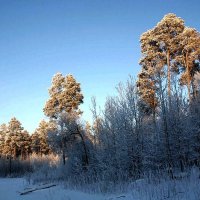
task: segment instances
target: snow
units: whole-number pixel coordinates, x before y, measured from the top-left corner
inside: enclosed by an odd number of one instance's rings
[[[91,194],[85,193],[75,190],[66,189],[63,185],[59,184],[50,188],[42,189],[40,188],[44,188],[44,184],[42,185],[38,184],[34,185],[29,184],[24,178],[0,178],[0,200],[145,200],[149,199],[156,200],[162,200],[166,199],[171,200],[195,200],[199,199],[200,193],[200,186],[199,171],[192,170],[189,177],[188,176],[177,180],[161,179],[150,181],[147,179],[141,179],[131,182],[126,193],[110,194]],[[24,195],[20,195],[19,193],[30,189],[39,188],[42,190],[37,190]]]
[[[1,178],[0,181],[0,200],[103,200],[107,199],[105,196],[101,195],[92,195],[76,191],[68,190],[63,188],[61,185],[54,187],[46,189],[35,191],[31,193],[24,195],[20,195],[20,191],[24,191],[25,188],[29,188],[33,186],[31,186],[22,178]]]
[[[123,200],[128,200],[132,199],[130,195],[123,195],[125,194],[117,195],[101,195],[89,194],[78,191],[65,189],[62,185],[60,185],[53,187],[45,189],[35,191],[24,195],[20,195],[20,193],[31,188],[38,188],[41,186],[30,185],[25,179],[21,178],[0,178],[0,200]]]

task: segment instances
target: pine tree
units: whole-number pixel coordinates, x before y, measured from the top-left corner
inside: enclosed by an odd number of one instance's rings
[[[39,125],[39,126],[34,133],[31,138],[32,138],[32,151],[38,154],[42,155],[46,155],[50,153],[51,151],[51,150],[48,143],[47,138],[48,140],[48,132],[50,128],[48,123],[43,120],[42,120]]]
[[[7,127],[6,124],[2,124],[0,127],[0,157],[3,156],[3,152],[6,138],[7,131]]]
[[[184,22],[181,18],[179,18],[174,14],[168,14],[152,29],[148,31],[142,35],[140,40],[141,44],[141,48],[143,56],[140,62],[142,66],[142,72],[140,73],[138,83],[140,96],[143,100],[149,104],[151,108],[155,108],[160,103],[162,114],[163,126],[165,142],[167,163],[170,170],[171,177],[173,177],[172,170],[172,156],[170,142],[170,135],[168,118],[167,117],[168,107],[166,107],[163,88],[162,77],[167,76],[167,92],[168,96],[169,110],[171,109],[171,92],[172,88],[171,81],[171,72],[179,72],[176,64],[176,59],[181,53],[181,49],[180,36],[183,32],[185,27]],[[165,66],[167,66],[167,72],[165,72]],[[158,98],[160,102],[156,101]],[[154,115],[154,122],[155,120],[155,113]],[[158,91],[158,95],[157,95],[156,91]]]
[[[81,113],[79,109],[79,105],[83,103],[83,96],[81,92],[80,83],[77,83],[73,76],[72,75],[68,75],[65,77],[61,76],[63,75],[59,73],[54,76],[52,81],[52,85],[49,91],[50,98],[46,103],[44,110],[45,115],[52,118],[57,118],[60,114],[64,112],[68,113],[76,111],[77,113]]]
[[[27,132],[29,131],[24,130],[21,135],[20,143],[19,148],[20,146],[20,151],[21,159],[25,160],[31,152],[31,137],[29,133]]]
[[[4,154],[7,156],[13,157],[14,159],[20,156],[21,156],[22,159],[25,159],[27,156],[30,150],[30,137],[27,131],[25,131],[21,124],[16,118],[12,118],[9,123],[7,131],[6,138],[4,146],[3,153]]]
[[[154,68],[155,71],[158,72],[158,70],[164,72],[164,67],[167,66],[167,89],[168,93],[169,103],[170,105],[171,97],[171,71],[172,71],[176,72],[177,70],[176,65],[174,65],[174,61],[176,57],[176,56],[180,54],[180,39],[179,35],[183,32],[185,27],[184,25],[184,21],[180,18],[179,18],[174,14],[167,14],[169,15],[165,15],[163,19],[152,29],[143,34],[142,35],[140,39],[143,57],[140,62],[140,63],[144,69],[148,70],[150,68]],[[163,72],[162,75],[164,75]]]
[[[154,80],[154,76],[151,77],[150,73],[148,71],[144,70],[138,74],[138,79],[137,83],[138,91],[139,94],[141,99],[140,103],[140,107],[146,114],[150,114],[153,113],[154,119],[155,121],[155,116],[156,108],[158,104],[158,100],[156,92],[157,88],[157,84],[155,78]]]
[[[200,35],[195,29],[186,27],[183,32],[180,36],[181,46],[181,53],[178,57],[177,55],[176,61],[181,65],[183,72],[181,75],[180,81],[181,85],[187,85],[188,93],[189,100],[191,101],[191,87],[194,80],[194,75],[199,71],[200,71],[199,63],[198,63],[200,59]]]
[[[156,45],[159,46],[159,50],[163,53],[165,54],[165,59],[167,67],[167,71],[168,89],[168,94],[169,100],[170,102],[171,92],[171,71],[177,69],[173,69],[173,62],[176,56],[179,52],[178,51],[180,47],[179,35],[183,32],[185,27],[184,22],[183,20],[175,15],[176,14],[169,14],[165,15],[163,19],[156,26],[153,31],[154,38],[156,42]]]
[[[40,152],[40,143],[39,136],[36,130],[31,136],[31,151],[34,153],[39,154]]]
[[[23,127],[22,127],[20,122],[15,118],[12,118],[9,123],[8,127],[8,131],[7,138],[5,142],[5,144],[4,151],[5,155],[10,156],[14,158],[17,158],[15,157],[19,156],[20,144],[19,145],[20,141],[21,137],[20,137],[23,130]]]
[[[75,79],[72,75],[67,75],[65,78],[62,74],[58,73],[53,77],[52,81],[52,85],[49,91],[50,98],[46,103],[44,110],[45,115],[49,117],[56,122],[56,123],[59,128],[57,130],[60,132],[56,134],[61,138],[61,145],[63,161],[63,164],[65,164],[65,157],[66,143],[69,138],[68,137],[73,134],[77,134],[81,137],[82,141],[84,139],[80,133],[79,128],[76,122],[81,112],[79,108],[79,105],[83,103],[83,96],[81,92],[80,83],[77,83]],[[72,130],[75,128],[77,130]]]

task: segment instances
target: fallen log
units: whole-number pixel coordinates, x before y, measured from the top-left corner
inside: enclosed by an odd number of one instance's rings
[[[112,200],[116,199],[125,198],[127,196],[122,195],[120,196],[108,198],[108,200]]]
[[[24,195],[35,191],[46,189],[57,186],[54,184],[50,184],[52,185],[46,185],[39,187],[33,188],[26,190],[25,190],[21,192],[20,191],[20,195]]]

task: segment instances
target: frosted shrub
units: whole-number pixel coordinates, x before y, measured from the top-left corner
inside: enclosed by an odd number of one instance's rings
[[[47,155],[43,155],[41,156],[36,154],[32,154],[30,157],[30,163],[33,169],[33,173],[27,175],[27,178],[30,182],[30,178],[34,183],[37,182],[45,182],[54,181],[57,179],[58,169],[57,169],[59,165],[60,161],[60,159],[58,155],[51,154]]]
[[[52,167],[56,166],[59,162],[60,161],[59,156],[54,154],[44,155],[41,156],[36,154],[32,154],[30,157],[30,163],[34,170],[36,170],[42,167],[43,166],[47,166]]]
[[[131,184],[129,190],[133,191],[132,192],[132,196],[136,199],[155,200],[165,199],[178,200],[195,200],[199,199],[200,191],[199,193],[200,184],[199,173],[199,169],[197,168],[192,168],[191,171],[190,175],[188,178],[187,176],[177,180],[176,179],[172,180],[168,178],[161,177],[159,178],[159,182],[155,181],[155,179],[146,178],[141,181],[136,181]]]

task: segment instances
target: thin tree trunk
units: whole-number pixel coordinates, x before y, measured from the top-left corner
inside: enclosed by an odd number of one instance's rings
[[[187,83],[188,94],[189,102],[191,102],[191,96],[190,83]]]
[[[62,153],[63,165],[67,164],[66,163],[65,157],[65,153],[64,142],[62,142]]]
[[[11,176],[12,170],[12,158],[10,154],[9,159],[9,173]]]
[[[169,108],[171,108],[171,76],[170,61],[170,52],[171,51],[167,50],[167,86],[169,103]]]
[[[190,73],[188,61],[188,53],[186,53],[185,61],[186,65],[186,69],[187,79],[187,84],[188,94],[189,102],[191,102],[191,86],[190,77]]]
[[[171,178],[173,178],[172,162],[171,155],[170,145],[169,138],[168,126],[166,114],[166,109],[164,101],[164,97],[162,87],[161,78],[159,82],[160,90],[161,91],[160,94],[161,104],[163,125],[164,130],[165,144],[166,149],[167,163],[169,168],[168,172]]]
[[[192,92],[192,96],[194,100],[197,96],[197,92],[195,87],[194,84],[193,79],[191,82]]]
[[[154,107],[153,107],[153,124],[154,124],[154,131],[156,131],[156,106],[155,106],[155,99],[154,99]],[[155,98],[155,97],[154,97]]]
[[[63,165],[67,164],[66,163],[65,156],[65,139],[63,135],[64,135],[63,132],[63,124],[61,124],[61,129],[62,143],[62,153]]]
[[[87,167],[89,165],[89,161],[88,157],[87,150],[84,138],[80,131],[78,127],[77,128],[77,133],[80,137],[81,138],[84,150],[85,158],[85,163]]]

